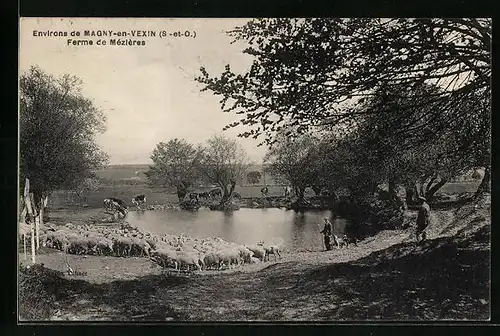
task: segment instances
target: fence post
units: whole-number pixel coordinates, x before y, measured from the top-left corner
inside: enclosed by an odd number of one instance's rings
[[[34,229],[33,222],[35,215],[34,216],[35,205],[33,201],[33,205],[32,203],[32,199],[34,200],[32,194],[29,193],[29,180],[30,179],[26,178],[24,193],[25,203],[26,204],[29,216],[29,217],[26,218],[29,219],[30,223],[31,234],[32,262],[35,263],[35,234]]]

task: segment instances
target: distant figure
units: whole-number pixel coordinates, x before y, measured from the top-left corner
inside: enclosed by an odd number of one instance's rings
[[[140,209],[142,208],[139,206],[146,203],[146,196],[143,194],[139,195],[138,195],[132,198],[132,203],[138,207]]]
[[[292,189],[291,187],[287,186],[285,186],[284,189],[284,197],[289,197],[291,195]]]
[[[323,234],[324,241],[326,250],[331,250],[331,243],[332,227],[331,222],[326,218],[324,218],[325,226],[324,224],[324,229],[321,231],[319,232]]]
[[[269,192],[268,187],[264,187],[261,189],[261,193],[263,197],[267,197],[268,192],[268,190]]]
[[[426,203],[426,199],[423,197],[419,197],[420,202],[421,200],[420,207],[418,213],[417,219],[417,223],[416,238],[417,242],[426,240],[426,234],[425,230],[428,226],[430,222],[430,206]],[[420,235],[422,235],[422,239],[420,240],[419,241]]]

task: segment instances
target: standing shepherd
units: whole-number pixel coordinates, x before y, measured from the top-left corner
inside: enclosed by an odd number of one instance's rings
[[[323,234],[323,236],[326,250],[331,250],[331,241],[332,229],[332,225],[330,221],[326,218],[324,218],[325,225],[322,231],[319,232]]]
[[[425,230],[428,226],[430,222],[430,206],[426,203],[426,199],[423,197],[419,197],[420,202],[421,201],[419,210],[418,212],[417,223],[416,238],[417,242],[426,240],[426,234]],[[419,239],[420,235],[422,235],[422,239],[420,241]]]
[[[289,197],[291,194],[292,188],[288,186],[285,186],[284,189],[284,197]]]

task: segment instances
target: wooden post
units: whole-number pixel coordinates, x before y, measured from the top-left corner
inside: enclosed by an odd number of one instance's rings
[[[32,204],[32,194],[29,193],[29,179],[26,179],[24,193],[25,202],[29,216],[26,218],[29,219],[30,224],[31,234],[32,262],[35,263],[35,232],[33,224],[34,214],[34,204]]]
[[[39,222],[35,199],[33,193],[30,193],[30,200],[32,205],[33,213],[33,218],[32,218],[34,229],[32,226],[32,247],[35,251],[38,249],[39,243],[38,244],[39,239],[38,235],[39,231]],[[32,252],[32,257],[34,261],[34,254],[36,254]]]
[[[26,239],[26,235],[24,232],[22,235],[23,239],[24,251],[24,260],[28,259],[27,258],[27,252]]]

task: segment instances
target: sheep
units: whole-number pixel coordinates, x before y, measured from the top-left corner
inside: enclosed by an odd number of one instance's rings
[[[153,250],[156,248],[156,245],[158,241],[156,240],[155,242],[154,238],[152,239],[147,237],[145,240]]]
[[[239,249],[240,255],[240,256],[243,260],[245,262],[249,263],[254,254],[255,253],[251,251],[247,248],[243,246],[237,246],[238,251]]]
[[[219,258],[220,262],[219,263],[219,269],[221,269],[224,262],[227,262],[228,268],[231,269],[231,265],[234,264],[240,265],[240,252],[237,250],[233,248],[225,248],[227,249],[217,251],[217,254]]]
[[[272,253],[275,257],[275,261],[276,260],[278,255],[281,258],[280,250],[278,245],[264,245],[264,242],[260,242],[256,245],[263,247],[265,251],[265,255],[264,260],[265,261],[267,256],[267,260],[271,259],[270,258],[270,256]]]
[[[219,269],[220,259],[217,253],[213,252],[210,252],[205,254],[203,259],[205,266],[206,269],[215,267]]]
[[[160,264],[160,266],[165,267],[170,263],[174,264],[175,269],[177,269],[178,265],[177,258],[177,254],[176,252],[166,248],[159,248],[159,249],[152,251],[150,258],[154,261]]]
[[[117,256],[123,256],[130,255],[134,242],[129,238],[125,237],[122,237],[118,236],[113,242],[113,250],[117,252]]]
[[[151,249],[151,248],[149,244],[145,241],[141,239],[134,237],[132,238],[131,239],[132,243],[130,252],[135,255],[136,253],[140,256],[147,255],[148,257]]]
[[[250,259],[250,263],[255,264],[260,263],[261,261],[261,260],[255,257],[251,257]]]
[[[182,265],[186,265],[187,266],[187,270],[189,270],[189,266],[193,265],[199,270],[201,270],[201,267],[199,263],[200,258],[197,254],[188,252],[178,252],[177,255],[177,260],[179,264],[179,270],[178,268],[179,271]]]
[[[98,254],[103,255],[112,255],[113,253],[113,241],[110,239],[103,237],[97,241],[97,248]]]
[[[262,261],[264,261],[266,256],[266,251],[262,246],[258,245],[252,245],[248,246],[244,246],[248,249],[253,252],[255,257],[258,258]]]

